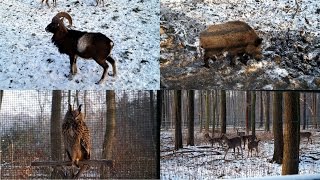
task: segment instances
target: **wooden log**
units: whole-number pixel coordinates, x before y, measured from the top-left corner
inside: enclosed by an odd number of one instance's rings
[[[36,162],[31,162],[31,166],[72,166],[72,165],[71,161],[34,161]],[[106,165],[112,167],[114,166],[114,161],[112,160],[108,160],[103,159],[99,160],[87,160],[79,161],[79,164],[80,166],[86,164],[86,165],[95,166]]]

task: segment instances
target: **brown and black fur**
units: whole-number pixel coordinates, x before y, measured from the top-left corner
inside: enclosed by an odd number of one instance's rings
[[[81,111],[81,105],[79,106],[77,110],[73,110],[71,106],[72,105],[69,105],[67,113],[66,113],[62,127],[63,136],[65,148],[66,153],[69,159],[71,160],[72,164],[81,169],[79,171],[75,176],[75,178],[79,178],[82,173],[90,167],[88,165],[84,165],[80,166],[78,161],[84,160],[88,160],[90,159],[91,149],[91,139],[89,130],[85,122],[84,121],[84,116],[82,112]]]
[[[255,140],[248,142],[248,156],[249,158],[249,153],[250,151],[252,157],[252,153],[253,149],[256,149],[256,155],[258,155],[258,145],[260,141],[260,140],[255,141]]]
[[[211,138],[211,136],[207,133],[205,133],[205,139],[211,143],[212,148],[213,146],[213,144],[217,143],[222,147],[223,146],[222,143],[222,137],[221,136],[219,137],[215,137]]]
[[[113,41],[101,33],[97,33],[89,32],[74,30],[67,29],[64,25],[63,18],[65,18],[69,21],[69,25],[72,26],[72,18],[68,13],[64,12],[59,12],[54,18],[53,16],[52,22],[44,29],[48,32],[54,33],[51,39],[58,49],[60,53],[66,54],[69,56],[70,64],[70,78],[77,73],[77,67],[76,62],[78,56],[87,59],[93,58],[103,69],[103,73],[100,79],[97,83],[98,84],[102,83],[105,79],[109,65],[106,61],[107,61],[112,65],[113,71],[113,76],[117,75],[116,74],[116,66],[115,61],[110,55],[114,45]]]
[[[231,60],[231,65],[235,64],[235,57],[241,57],[246,54],[258,60],[262,59],[261,46],[262,42],[262,38],[259,38],[255,32],[247,23],[239,21],[232,21],[223,24],[211,25],[204,31],[200,33],[200,47],[204,49],[204,66],[209,68],[209,59],[216,60],[216,56],[223,54],[224,52],[228,52],[228,55]]]
[[[235,148],[237,148],[238,149],[238,153],[239,153],[239,147],[240,149],[243,157],[243,151],[241,145],[241,138],[239,136],[235,137],[229,139],[224,133],[221,138],[222,138],[222,139],[227,145],[228,146],[226,150],[225,149],[225,153],[224,160],[226,156],[229,150],[229,149],[233,149],[234,150],[234,154],[236,158],[235,152]]]

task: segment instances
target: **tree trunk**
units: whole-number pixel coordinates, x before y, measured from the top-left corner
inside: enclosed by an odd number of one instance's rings
[[[0,109],[1,111],[1,107],[3,98],[3,92],[5,91],[1,90],[0,91]]]
[[[202,99],[203,95],[203,91],[199,91],[199,119],[200,129],[200,133],[202,133],[202,129],[203,125],[202,127],[203,121],[202,122],[203,113],[203,106],[202,101],[203,103],[203,97]]]
[[[189,113],[188,130],[188,134],[187,145],[194,146],[194,90],[189,90]]]
[[[104,140],[102,151],[102,159],[106,159],[110,160],[113,159],[112,153],[113,147],[114,137],[115,133],[116,121],[116,109],[115,92],[113,91],[110,90],[106,91],[106,110],[107,108],[106,115],[106,126]],[[108,178],[109,175],[107,170],[106,167],[102,166],[101,168],[102,172],[101,174],[101,178]]]
[[[265,123],[265,131],[269,132],[270,130],[270,92],[268,91],[266,92],[265,107],[264,105],[265,109],[264,107],[266,120]]]
[[[157,124],[155,132],[156,136],[155,139],[157,143],[156,148],[157,146],[156,155],[156,162],[160,162],[160,135],[161,121],[163,113],[164,108],[163,107],[164,91],[160,90],[158,90],[157,93]],[[156,179],[160,179],[160,163],[156,163]]]
[[[215,129],[216,117],[216,112],[217,100],[216,102],[217,96],[216,97],[217,93],[217,90],[214,90],[213,94],[214,92],[212,99],[214,103],[213,106],[212,113],[213,117],[212,128],[212,135],[214,138],[215,133]]]
[[[225,135],[226,131],[226,92],[225,90],[221,90],[221,99],[220,103],[222,104],[220,104],[221,110],[220,108],[221,112],[220,114],[221,118],[221,133],[224,133]]]
[[[181,110],[181,94],[181,90],[176,90],[175,99],[175,105],[176,109],[175,110],[176,114],[175,129],[175,150],[177,150],[181,148],[183,148],[182,139],[182,130]]]
[[[282,115],[282,92],[273,92],[273,123],[274,143],[274,152],[272,161],[278,163],[278,164],[282,164],[283,154],[283,134]]]
[[[316,96],[317,98],[316,93],[312,93],[312,108],[313,116],[312,116],[314,128],[316,129],[318,128],[317,115],[317,109]]]
[[[61,116],[61,102],[62,98],[61,91],[59,90],[54,90],[52,93],[52,99],[51,120],[50,129],[51,149],[51,159],[54,161],[58,161],[62,160],[62,135]],[[51,178],[65,178],[61,175],[65,174],[58,168],[56,167],[55,166],[51,175]]]
[[[299,128],[300,124],[299,115],[300,117],[299,108],[299,94],[300,93],[291,91],[292,92],[285,92],[284,95],[284,138],[284,146],[282,171],[282,175],[294,174],[298,174],[299,164],[299,142],[300,132]]]
[[[206,102],[205,100],[206,106],[206,119],[205,128],[205,132],[209,132],[210,116],[210,107],[209,102],[210,104],[209,95],[209,90],[208,90],[204,93],[206,93],[205,96]]]
[[[261,90],[260,95],[260,123],[259,128],[262,128],[263,126],[263,108],[264,110],[263,105],[263,93]]]
[[[307,129],[306,128],[306,119],[307,121],[306,112],[307,107],[306,98],[306,94],[304,91],[303,96],[303,130]]]
[[[79,90],[76,90],[75,101],[78,108],[80,104],[79,99]]]
[[[251,127],[252,135],[256,136],[255,135],[255,121],[256,123],[255,117],[256,97],[256,91],[251,91],[251,111],[250,109],[251,117]]]
[[[247,101],[246,110],[246,133],[249,134],[251,121],[250,122],[251,112],[250,114],[251,106],[250,102],[251,100],[251,96],[250,91],[246,91],[246,103]]]
[[[71,90],[68,90],[68,106],[70,104],[71,106]]]

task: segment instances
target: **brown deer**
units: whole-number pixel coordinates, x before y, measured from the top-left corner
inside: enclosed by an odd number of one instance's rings
[[[237,135],[241,137],[245,135],[245,132],[241,131],[240,132],[238,128],[236,128],[237,134]]]
[[[246,142],[247,140],[249,144],[250,141],[253,141],[257,139],[256,136],[252,135],[243,135],[245,136],[241,136],[241,138],[244,144],[244,150],[245,148]]]
[[[221,136],[219,137],[213,137],[212,139],[208,133],[205,134],[205,139],[211,143],[212,146],[212,148],[214,143],[219,143],[219,144],[222,148],[222,141]]]
[[[255,140],[248,142],[248,158],[249,156],[249,151],[251,154],[251,158],[252,156],[252,152],[254,148],[256,151],[256,155],[258,155],[258,142],[259,144],[260,140],[255,141]]]
[[[236,159],[235,148],[237,148],[238,152],[239,155],[239,147],[241,150],[242,156],[243,158],[243,153],[241,145],[241,138],[239,137],[230,138],[230,140],[224,133],[221,138],[222,138],[222,139],[227,145],[228,146],[225,152],[224,160],[226,156],[229,150],[229,149],[233,148],[235,157]]]
[[[311,143],[312,144],[311,134],[312,136],[311,132],[300,132],[300,140],[302,140],[302,138],[308,138],[307,145],[310,139]]]

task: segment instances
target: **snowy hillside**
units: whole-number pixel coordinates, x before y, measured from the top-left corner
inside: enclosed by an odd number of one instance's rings
[[[269,176],[281,176],[281,165],[269,162],[273,155],[273,139],[271,133],[257,133],[257,137],[262,141],[258,144],[259,150],[258,156],[254,150],[253,154],[248,156],[248,146],[243,151],[243,157],[237,153],[237,158],[236,160],[232,149],[229,150],[225,160],[223,158],[225,154],[225,148],[220,147],[218,143],[213,145],[213,146],[204,140],[203,134],[199,132],[195,133],[195,146],[186,146],[184,140],[184,148],[174,152],[174,130],[170,131],[162,131],[160,138],[160,148],[161,156],[160,160],[161,174],[161,179],[229,179],[254,177],[255,178]],[[314,144],[307,144],[307,140],[303,140],[300,145],[300,152],[299,174],[301,175],[320,174],[319,132],[313,132],[312,138]]]
[[[120,90],[127,89],[159,89],[160,72],[159,67],[159,0],[111,0],[105,1],[105,6],[95,7],[95,0],[57,0],[57,7],[53,8],[49,8],[45,5],[41,6],[40,0],[0,0],[0,89],[116,89]],[[69,59],[67,55],[61,55],[51,41],[52,34],[45,32],[45,27],[50,23],[53,16],[59,11],[66,11],[73,17],[73,25],[72,29],[94,32],[101,32],[114,41],[114,48],[112,52],[112,57],[116,60],[117,68],[117,76],[113,77],[109,76],[105,82],[101,85],[94,84],[101,78],[103,70],[94,60],[85,60],[79,57],[77,62],[78,72],[71,81],[68,79],[69,71]],[[111,65],[108,71],[112,72]],[[51,0],[48,2],[52,4]]]
[[[171,89],[176,88],[210,89],[214,88],[237,89],[318,89],[320,86],[320,22],[319,16],[320,12],[320,6],[319,1],[309,0],[251,0],[247,1],[241,0],[161,0],[160,36],[161,56],[160,60],[161,66],[161,82],[163,87]],[[203,67],[203,59],[197,49],[199,46],[199,33],[205,29],[208,25],[221,23],[234,20],[238,20],[246,22],[255,29],[258,35],[263,38],[262,47],[263,57],[261,62],[250,58],[245,65],[238,61],[234,67],[229,66],[230,62],[223,57],[219,58],[216,62],[211,62],[209,69]]]

